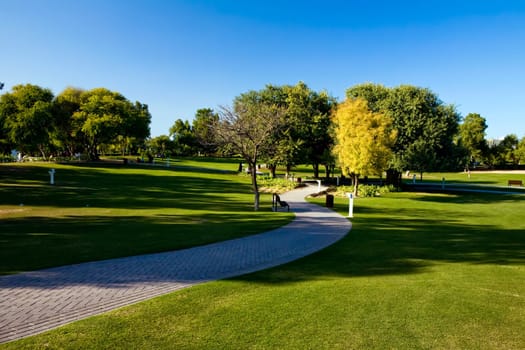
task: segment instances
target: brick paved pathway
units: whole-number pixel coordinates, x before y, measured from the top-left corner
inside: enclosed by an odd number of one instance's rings
[[[305,202],[304,198],[307,194],[318,191],[316,186],[292,191],[281,196],[282,200],[288,201],[297,218],[293,222],[283,227],[266,233],[179,251],[123,258],[66,266],[0,277],[0,343],[34,335],[61,325],[203,282],[231,277],[268,268],[289,262],[329,246],[343,237],[350,231],[351,224],[347,219],[328,209]]]

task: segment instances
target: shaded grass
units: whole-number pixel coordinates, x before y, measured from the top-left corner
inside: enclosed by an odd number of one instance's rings
[[[287,265],[229,280],[205,284],[72,324],[44,334],[1,346],[8,349],[68,348],[225,349],[235,348],[258,349],[278,348],[289,349],[525,349],[525,225],[520,214],[525,210],[525,200],[513,197],[475,194],[449,195],[410,193],[391,193],[379,198],[360,198],[356,199],[352,230],[347,237],[327,249]],[[347,200],[336,198],[335,209],[344,215],[347,209]],[[323,199],[313,200],[321,204]]]
[[[261,232],[284,225],[292,219],[292,214],[271,212],[271,197],[262,196],[262,211],[253,212],[253,201],[248,178],[210,170],[204,173],[198,169],[190,167],[184,170],[104,164],[30,164],[0,165],[0,274],[4,274],[74,263],[185,248]],[[56,181],[54,186],[49,185],[48,169],[56,168]]]

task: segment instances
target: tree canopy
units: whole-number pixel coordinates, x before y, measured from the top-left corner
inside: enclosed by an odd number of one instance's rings
[[[371,84],[363,84],[347,89],[347,98],[354,98],[360,97],[366,99],[370,110],[383,113],[392,119],[392,127],[397,133],[396,141],[392,148],[394,155],[389,167],[397,179],[403,170],[414,170],[422,173],[431,170],[440,170],[457,166],[463,161],[458,158],[458,149],[454,142],[454,137],[458,130],[460,116],[452,105],[445,105],[433,92],[428,89],[406,85],[393,88],[387,88],[381,85]]]
[[[103,88],[98,88],[86,91],[71,87],[67,88],[55,98],[50,90],[35,85],[27,84],[14,86],[11,92],[3,94],[0,98],[0,145],[4,150],[11,146],[24,153],[32,153],[39,152],[45,159],[48,153],[71,155],[75,152],[86,152],[91,159],[98,159],[100,147],[115,147],[123,153],[128,152],[130,147],[138,148],[149,136],[151,116],[146,105],[139,102],[131,103],[122,94]]]
[[[276,146],[272,141],[272,136],[278,134],[283,125],[283,121],[284,109],[276,104],[269,103],[257,97],[252,91],[247,93],[250,97],[242,95],[235,99],[233,108],[222,107],[219,113],[219,119],[213,128],[217,143],[222,146],[227,146],[235,153],[239,154],[247,162],[251,175],[252,187],[254,194],[254,209],[259,210],[259,191],[256,173],[258,160],[262,155],[272,153]]]
[[[391,127],[391,119],[386,114],[371,111],[368,107],[367,101],[361,98],[350,98],[339,105],[334,116],[336,143],[334,150],[343,174],[352,176],[354,180],[354,194],[357,195],[358,183],[359,176],[377,175],[381,176],[383,171],[387,169],[392,156],[392,146],[395,141],[396,132]]]
[[[475,113],[469,113],[464,119],[462,123],[459,127],[459,136],[460,144],[469,152],[469,158],[468,162],[479,161],[485,157],[488,150],[488,146],[485,137],[485,132],[487,128],[486,119]]]
[[[39,151],[45,159],[48,148],[50,135],[54,125],[53,104],[53,93],[49,90],[35,85],[27,84],[14,86],[11,93],[3,94],[0,98],[0,118],[3,122],[4,128],[4,132],[10,142],[20,151],[25,153]]]

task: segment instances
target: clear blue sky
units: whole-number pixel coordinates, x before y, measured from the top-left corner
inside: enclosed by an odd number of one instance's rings
[[[380,83],[390,87],[405,84],[430,88],[446,103],[455,105],[463,116],[471,112],[479,113],[487,119],[489,139],[513,133],[520,137],[525,136],[525,1],[470,0],[372,1],[308,1],[264,0],[242,1],[181,0],[0,0],[0,80],[6,84],[2,93],[17,84],[30,83],[49,88],[57,95],[68,85],[83,88],[105,87],[122,93],[130,100],[148,104],[152,117],[152,136],[168,133],[169,128],[177,118],[191,120],[198,108],[229,105],[235,96],[252,89],[261,89],[267,84],[292,84],[303,81],[315,90],[325,90],[342,100],[348,87],[365,82]]]

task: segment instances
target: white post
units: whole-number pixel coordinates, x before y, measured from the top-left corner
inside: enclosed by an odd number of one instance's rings
[[[354,202],[353,193],[348,193],[349,203],[349,212],[348,217],[353,217],[353,208]]]
[[[53,185],[54,185],[54,179],[55,169],[51,169],[48,173],[50,174],[50,184]]]
[[[316,180],[318,184],[318,193],[321,192],[321,180]]]

